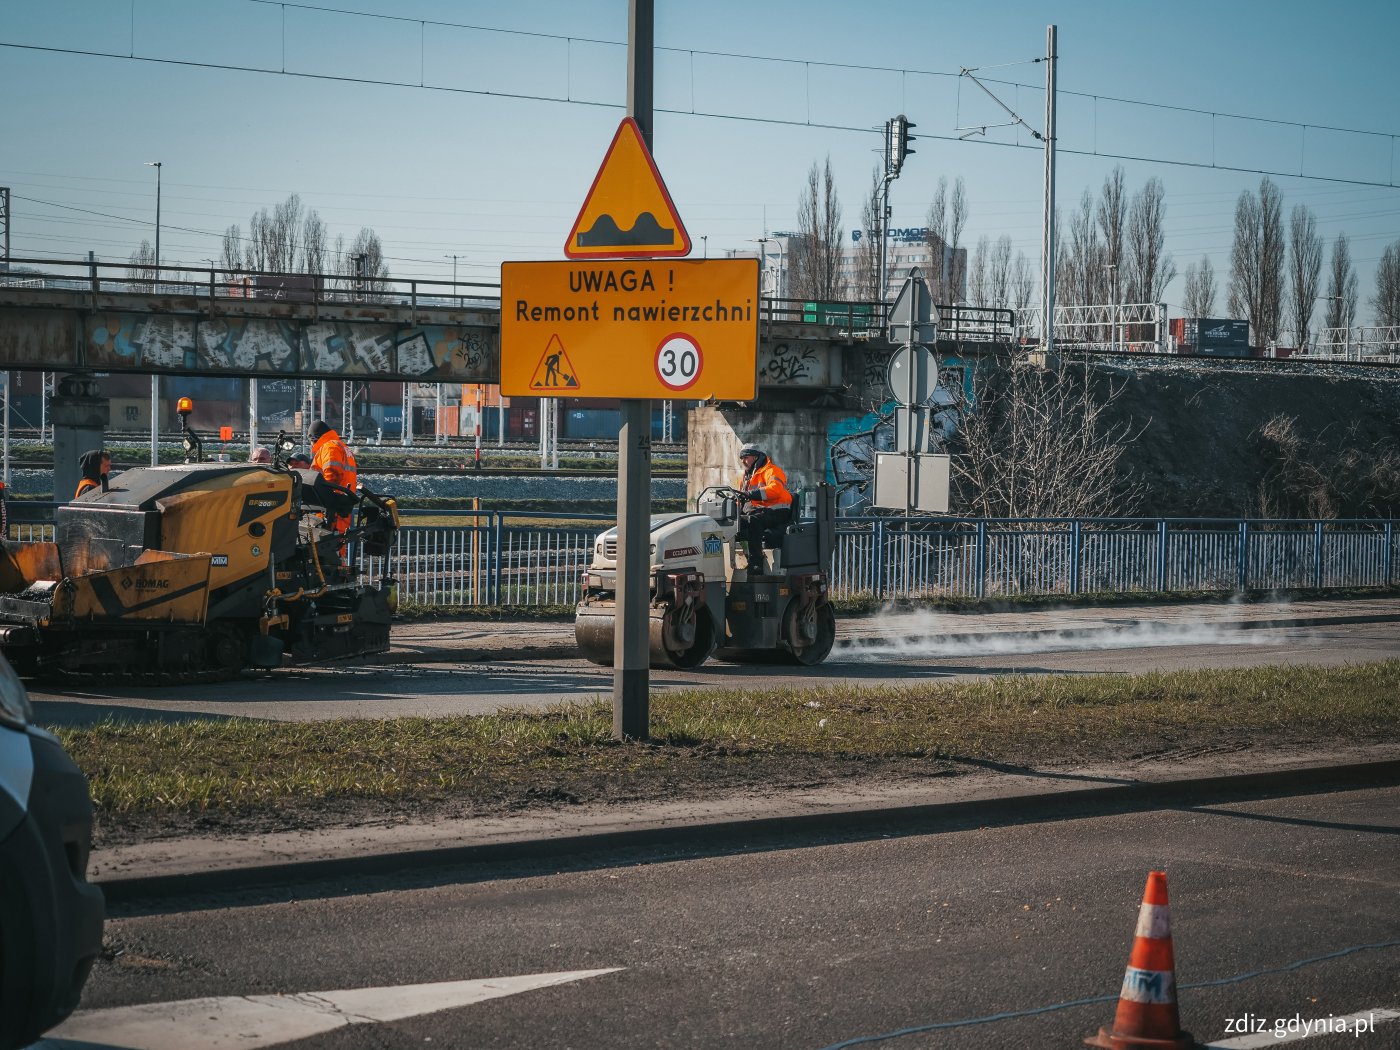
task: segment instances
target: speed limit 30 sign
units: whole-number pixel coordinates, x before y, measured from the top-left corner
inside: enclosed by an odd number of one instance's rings
[[[699,344],[687,334],[673,333],[664,340],[657,349],[655,361],[656,374],[662,383],[672,391],[683,391],[694,385],[700,377],[703,367],[703,352]]]
[[[666,399],[684,391],[688,399],[751,400],[755,399],[759,303],[757,258],[707,260],[676,260],[524,262],[502,264],[501,347],[501,386],[505,396]]]

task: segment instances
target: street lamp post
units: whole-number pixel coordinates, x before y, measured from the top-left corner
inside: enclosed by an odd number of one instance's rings
[[[453,262],[453,294],[457,297],[459,309],[461,305],[460,296],[457,292],[457,261],[460,255],[453,253],[444,254],[443,258],[451,258]]]
[[[1110,284],[1110,337],[1112,341],[1112,349],[1116,352],[1119,348],[1119,323],[1121,319],[1121,311],[1119,301],[1117,263],[1104,264],[1103,269],[1108,273]]]
[[[760,273],[761,278],[760,283],[760,295],[766,291],[767,277],[767,259],[766,248],[768,237],[764,236],[759,238],[754,239],[759,245]]]
[[[448,444],[448,434],[444,426],[443,413],[443,392],[442,383],[437,384],[436,398],[437,404],[435,422],[436,435],[435,439],[437,444]],[[456,287],[458,273],[457,266],[459,255],[455,253],[449,253],[442,256],[453,260],[453,292],[457,299],[457,304],[460,310],[461,304],[461,298]],[[478,386],[478,408],[476,464],[480,468],[480,424],[479,420],[480,404],[480,392]],[[459,396],[459,406],[462,400]]]
[[[150,394],[151,400],[151,431],[150,444],[151,466],[157,466],[159,462],[159,376],[152,373]],[[145,166],[154,166],[157,173],[156,216],[155,221],[154,269],[154,282],[158,282],[160,266],[160,245],[161,177],[162,161],[146,162]]]

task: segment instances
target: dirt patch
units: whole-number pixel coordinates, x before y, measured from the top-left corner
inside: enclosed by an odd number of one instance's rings
[[[582,806],[624,808],[682,801],[697,803],[739,797],[761,800],[789,793],[847,789],[876,793],[893,788],[915,788],[933,781],[970,775],[1048,773],[1110,764],[1126,779],[1143,776],[1147,770],[1160,777],[1214,775],[1233,770],[1250,770],[1329,753],[1338,761],[1360,760],[1369,745],[1391,743],[1387,735],[1322,737],[1288,731],[1227,738],[1184,730],[1178,732],[1145,734],[1116,742],[1110,751],[1091,741],[1050,754],[1041,748],[990,759],[950,756],[838,757],[765,753],[722,755],[706,748],[670,755],[663,766],[633,769],[630,773],[559,770],[517,782],[501,778],[465,791],[389,799],[343,796],[288,801],[274,807],[192,812],[99,813],[95,829],[95,847],[108,848],[183,836],[244,836],[315,829],[426,824],[445,820],[502,818],[525,813],[562,812]]]

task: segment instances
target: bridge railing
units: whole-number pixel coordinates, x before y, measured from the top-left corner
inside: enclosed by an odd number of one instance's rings
[[[184,297],[196,299],[301,303],[323,305],[375,304],[448,309],[500,309],[499,283],[412,278],[362,277],[351,274],[306,274],[224,267],[156,266],[127,263],[11,258],[8,271],[0,272],[0,287],[112,295]]]
[[[9,269],[0,269],[0,290],[5,288],[112,296],[174,297],[224,303],[243,301],[302,303],[314,305],[396,305],[422,308],[500,310],[500,283],[490,282],[359,276],[350,273],[305,274],[220,266],[201,267],[15,257],[9,260]],[[859,339],[884,338],[890,305],[882,302],[769,298],[761,300],[761,320],[768,325],[779,322],[819,325],[834,329],[844,337]],[[1010,309],[959,304],[938,304],[940,339],[968,342],[1013,342],[1018,333],[1016,313]]]
[[[885,338],[890,304],[870,301],[821,301],[780,298],[764,298],[762,319],[769,324],[779,322],[821,325],[833,328],[842,336],[860,339]],[[959,304],[937,305],[940,339],[970,342],[1012,342],[1017,334],[1016,313],[1010,309]]]

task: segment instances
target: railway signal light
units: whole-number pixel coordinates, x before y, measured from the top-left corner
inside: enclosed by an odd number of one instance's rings
[[[917,152],[909,145],[915,138],[908,132],[917,125],[909,121],[905,115],[902,114],[886,122],[886,135],[887,175],[891,177],[898,175],[906,156]]]

